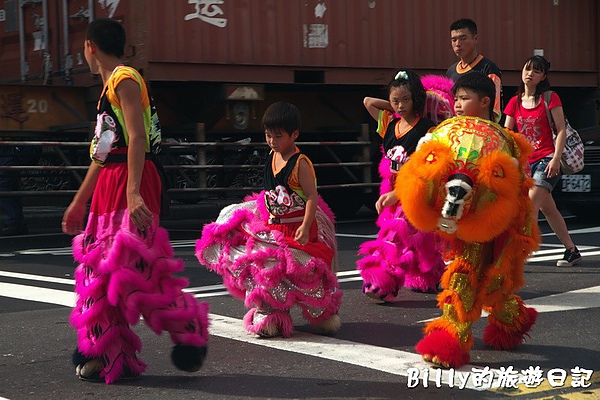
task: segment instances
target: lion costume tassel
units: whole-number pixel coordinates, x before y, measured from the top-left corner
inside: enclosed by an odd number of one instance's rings
[[[408,219],[418,230],[438,232],[447,242],[449,264],[441,279],[442,292],[438,296],[438,304],[443,313],[441,317],[427,324],[424,337],[415,347],[425,360],[446,367],[459,367],[471,361],[469,355],[473,342],[471,325],[480,318],[482,310],[489,311],[488,324],[484,331],[483,341],[492,348],[505,350],[514,349],[524,341],[536,319],[538,313],[532,308],[528,308],[515,292],[524,285],[523,266],[531,252],[537,249],[539,238],[538,228],[531,218],[532,208],[527,192],[533,183],[527,174],[527,157],[532,147],[516,133],[503,129],[497,124],[474,117],[456,117],[445,121],[430,134],[400,171],[395,189]]]

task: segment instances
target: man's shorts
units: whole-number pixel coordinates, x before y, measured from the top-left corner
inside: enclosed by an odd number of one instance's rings
[[[549,179],[545,171],[545,170],[549,163],[553,159],[550,157],[545,157],[541,159],[531,164],[530,163],[531,171],[531,175],[534,181],[536,186],[543,187],[547,189],[551,192],[558,182],[560,178],[561,173]]]

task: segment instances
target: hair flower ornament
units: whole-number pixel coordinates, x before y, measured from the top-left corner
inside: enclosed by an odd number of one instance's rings
[[[400,72],[399,70],[395,76],[395,80],[403,79],[405,80],[409,80],[407,72],[403,70],[400,70]]]

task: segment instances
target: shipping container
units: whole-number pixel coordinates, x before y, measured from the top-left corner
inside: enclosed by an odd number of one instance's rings
[[[266,106],[279,99],[295,103],[302,111],[304,141],[340,141],[365,139],[362,124],[373,124],[361,103],[364,96],[384,96],[383,88],[398,69],[411,68],[422,74],[443,74],[456,59],[451,49],[449,26],[457,18],[471,18],[478,23],[478,50],[501,67],[505,101],[514,94],[524,60],[533,54],[542,54],[552,62],[550,81],[562,98],[571,123],[577,127],[599,124],[600,51],[600,2],[596,0],[420,0],[125,0],[6,0],[0,6],[0,102],[2,131],[27,131],[83,126],[95,117],[94,107],[102,81],[90,74],[83,56],[84,33],[89,21],[100,16],[121,20],[128,34],[125,62],[139,69],[149,83],[167,136],[191,139],[200,123],[207,138],[246,138],[262,142],[260,118]],[[348,146],[313,150],[317,162],[358,162],[379,151],[376,139],[370,149]],[[343,167],[343,174],[331,167],[318,172],[324,183],[335,184],[344,175],[353,184],[365,181],[364,167]],[[46,104],[44,109],[28,107],[33,104]],[[47,118],[38,113],[59,114]]]
[[[301,79],[311,83],[342,84],[385,84],[389,77],[389,70],[409,67],[424,72],[443,72],[455,59],[450,47],[448,26],[456,18],[469,17],[479,23],[480,51],[496,62],[505,73],[510,84],[515,84],[523,61],[535,51],[542,52],[552,63],[554,84],[559,86],[598,87],[599,5],[597,0],[508,0],[501,2],[474,0],[425,0],[417,2],[406,0],[115,0],[5,0],[0,15],[0,55],[2,63],[0,78],[4,81],[50,81],[57,75],[62,83],[68,83],[74,73],[86,69],[83,54],[83,36],[88,21],[95,17],[112,17],[122,21],[127,30],[129,40],[127,55],[132,64],[147,70],[147,78],[152,81],[188,81],[296,83]]]

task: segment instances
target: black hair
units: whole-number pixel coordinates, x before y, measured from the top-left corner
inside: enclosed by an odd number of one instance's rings
[[[450,31],[464,29],[466,28],[474,37],[477,33],[477,24],[472,20],[467,18],[463,18],[455,21],[450,25]]]
[[[478,71],[470,71],[460,76],[455,82],[452,88],[452,92],[455,96],[458,89],[468,89],[473,91],[481,98],[487,97],[490,99],[489,108],[489,119],[493,121],[493,108],[496,92],[496,88],[494,82],[486,75]]]
[[[261,123],[264,130],[279,131],[284,131],[291,134],[295,131],[300,129],[301,119],[299,110],[295,105],[285,102],[277,102],[270,105],[266,110],[262,118]]]
[[[550,62],[543,57],[537,55],[529,58],[524,64],[524,68],[528,70],[531,69],[542,72],[546,75],[544,79],[537,84],[534,96],[536,103],[539,99],[542,93],[550,89],[550,84],[548,74],[550,67]],[[522,78],[517,90],[517,101],[520,102],[523,94],[525,90],[525,85]]]
[[[407,86],[411,93],[413,104],[413,113],[417,115],[422,115],[426,104],[426,92],[418,74],[408,68],[407,70],[402,70],[398,72],[388,85],[388,96],[394,88],[397,88],[403,86]]]
[[[90,22],[87,28],[85,36],[86,40],[90,40],[103,52],[110,55],[113,55],[119,58],[123,57],[126,39],[125,31],[122,25],[116,20],[108,18],[98,18]]]

